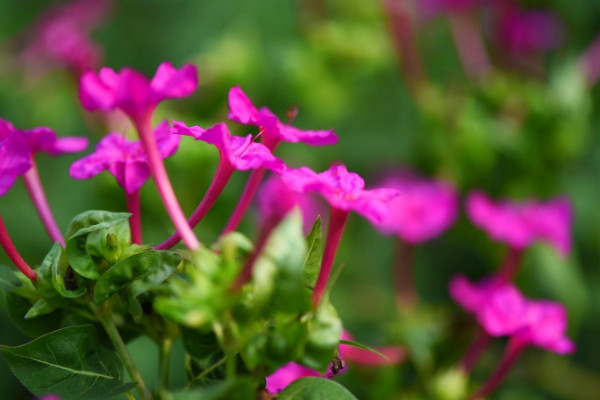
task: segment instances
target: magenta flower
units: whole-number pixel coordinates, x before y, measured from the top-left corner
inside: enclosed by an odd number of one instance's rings
[[[230,165],[231,169],[244,170],[254,169],[264,167],[279,173],[283,170],[285,166],[281,160],[274,156],[268,148],[261,144],[253,142],[251,134],[245,137],[235,136],[231,135],[225,123],[220,123],[210,128],[206,129],[196,126],[189,128],[184,124],[180,122],[174,122],[173,132],[177,134],[191,136],[198,140],[204,141],[217,147],[221,156],[222,161]]]
[[[523,250],[538,240],[543,240],[548,242],[552,245],[565,257],[571,250],[571,237],[570,232],[572,221],[572,209],[569,201],[564,198],[559,198],[543,203],[532,201],[524,203],[515,203],[504,200],[495,202],[488,198],[486,194],[478,190],[469,194],[467,201],[467,213],[472,222],[478,227],[486,231],[492,240],[506,243],[513,248]]]
[[[521,10],[513,6],[503,12],[499,19],[497,31],[498,39],[501,45],[511,53],[516,54],[524,54],[546,52],[554,49],[561,44],[563,34],[562,29],[562,25],[557,16],[550,12],[546,11],[529,11]]]
[[[0,196],[5,195],[15,182],[17,177],[27,172],[32,167],[31,152],[19,133],[15,131],[9,131],[2,128],[3,121],[0,119]]]
[[[275,372],[266,378],[266,389],[269,393],[276,394],[285,389],[288,385],[297,380],[306,377],[318,377],[323,376],[319,372],[303,366],[294,362],[290,362],[276,370]]]
[[[342,360],[365,366],[376,366],[391,365],[398,364],[407,358],[407,352],[403,347],[395,345],[387,346],[380,346],[373,348],[388,358],[384,358],[374,352],[350,345],[340,343],[339,348],[339,355]],[[354,341],[353,337],[347,330],[342,330],[341,340]]]
[[[467,311],[471,313],[476,314],[487,296],[498,284],[494,279],[487,279],[475,284],[470,282],[467,278],[462,275],[457,275],[451,279],[449,286],[449,292],[454,301]]]
[[[337,249],[350,211],[356,211],[374,223],[381,223],[389,212],[389,200],[398,195],[397,191],[393,189],[382,189],[364,190],[364,180],[356,173],[348,172],[345,166],[340,164],[334,164],[326,171],[319,174],[306,167],[285,170],[282,175],[283,181],[293,190],[303,193],[316,192],[325,198],[329,203],[331,207],[327,238],[321,267],[315,288],[313,292],[313,305],[318,306],[325,291]]]
[[[70,68],[76,75],[81,75],[86,71],[97,66],[101,58],[101,49],[89,39],[90,33],[104,17],[110,7],[111,0],[79,0],[50,9],[33,29],[30,36],[34,38],[22,54],[23,60],[27,66],[39,63],[51,63]]]
[[[390,217],[377,227],[384,232],[398,235],[403,241],[414,244],[419,244],[440,235],[444,231],[455,221],[458,213],[458,196],[455,189],[449,184],[444,182],[424,180],[410,174],[396,174],[385,179],[381,184],[382,186],[397,189],[400,194],[389,202]]]
[[[149,81],[144,75],[130,68],[123,68],[118,73],[109,68],[102,68],[99,72],[89,71],[82,76],[80,84],[80,98],[83,105],[87,110],[92,111],[100,109],[107,112],[116,109],[120,109],[125,113],[137,124],[143,124],[156,107],[163,99],[180,98],[187,97],[196,90],[198,84],[197,71],[195,66],[188,64],[177,70],[169,62],[163,62],[157,70],[154,77]]]
[[[235,86],[230,90],[228,98],[230,111],[227,117],[231,120],[243,124],[248,124],[257,126],[264,130],[265,140],[265,144],[272,149],[281,141],[285,141],[295,143],[300,141],[313,146],[330,145],[337,143],[338,139],[333,130],[302,130],[280,121],[268,108],[264,107],[257,109],[239,86]]]
[[[426,18],[430,18],[442,13],[458,13],[472,10],[477,4],[478,0],[420,0],[417,4],[421,12]]]
[[[382,223],[389,213],[389,201],[400,194],[397,190],[388,188],[367,190],[364,189],[364,181],[357,173],[349,172],[343,164],[334,164],[328,170],[318,174],[305,166],[298,169],[287,169],[282,174],[282,180],[293,190],[302,193],[316,192],[325,198],[333,208],[345,211],[355,211],[375,224]]]
[[[108,171],[114,176],[121,187],[125,190],[126,194],[131,194],[139,190],[151,175],[148,159],[140,141],[132,141],[118,133],[112,132],[101,140],[93,153],[73,163],[69,171],[71,177],[75,179],[88,179],[104,171]],[[169,123],[165,120],[156,127],[154,134],[161,157],[165,158],[171,156],[177,151],[180,140],[179,136],[171,134]]]

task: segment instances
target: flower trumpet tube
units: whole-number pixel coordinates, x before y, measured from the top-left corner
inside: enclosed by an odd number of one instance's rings
[[[3,219],[0,214],[0,243],[3,248],[8,256],[17,268],[28,278],[33,281],[36,281],[37,276],[35,271],[26,263],[16,249],[6,229]]]
[[[245,137],[231,136],[226,124],[220,123],[210,128],[206,129],[197,126],[189,127],[180,122],[175,122],[173,129],[175,134],[190,136],[198,140],[214,145],[219,150],[220,160],[215,177],[203,199],[187,222],[191,228],[197,225],[200,221],[212,207],[228,182],[234,170],[267,169],[280,173],[285,166],[281,160],[274,156],[268,148],[262,144],[253,142],[251,134]],[[156,249],[167,249],[179,242],[180,236],[176,233],[164,242],[158,245]]]

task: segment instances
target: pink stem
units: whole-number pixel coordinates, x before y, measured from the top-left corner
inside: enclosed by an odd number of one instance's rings
[[[181,236],[184,243],[191,250],[195,250],[199,248],[200,244],[193,231],[189,226],[176,197],[161,157],[152,131],[151,118],[147,117],[141,121],[134,121],[148,159],[152,175],[164,205],[176,229]]]
[[[600,33],[594,40],[593,42],[586,50],[579,60],[578,63],[585,76],[587,82],[590,87],[594,86],[597,82],[600,77]]]
[[[140,197],[140,191],[139,189],[134,192],[130,194],[126,193],[126,197],[127,207],[128,212],[132,214],[129,220],[132,242],[135,244],[141,245],[143,243],[142,236],[141,206]]]
[[[471,13],[450,13],[448,17],[453,37],[464,71],[468,77],[480,77],[488,74],[491,70],[491,66],[482,36],[480,26],[475,14]]]
[[[487,347],[491,341],[491,336],[484,330],[480,328],[480,329],[475,338],[470,345],[462,359],[460,364],[463,370],[467,373],[471,372],[483,352]]]
[[[320,270],[312,297],[313,304],[315,308],[319,305],[324,294],[331,272],[333,263],[344,229],[349,213],[348,211],[342,210],[332,207],[330,214],[327,238]]]
[[[514,338],[511,338],[504,355],[497,368],[484,385],[474,394],[467,400],[475,400],[484,398],[488,396],[498,387],[519,357],[526,346],[524,343]]]
[[[64,239],[60,229],[57,224],[48,202],[44,189],[43,189],[36,165],[32,158],[32,166],[23,176],[26,187],[30,197],[42,221],[47,232],[52,240],[59,243],[64,247],[65,245]]]
[[[396,302],[399,309],[408,308],[413,308],[418,302],[418,295],[414,279],[413,267],[414,257],[414,252],[415,248],[413,244],[408,243],[398,240],[397,263],[395,271],[396,293]]]
[[[236,230],[250,205],[266,172],[266,168],[259,168],[252,171],[249,176],[246,185],[240,198],[234,210],[221,235],[222,236],[228,233]]]
[[[16,249],[7,231],[1,215],[0,216],[0,244],[4,249],[6,253],[11,260],[18,269],[26,276],[32,281],[36,281],[37,277],[36,272],[32,270],[30,266],[25,262]]]
[[[495,277],[498,283],[508,283],[513,282],[520,268],[522,257],[523,259],[523,250],[512,247],[510,247],[501,268],[497,273]]]
[[[194,228],[204,217],[212,207],[226,186],[234,171],[233,167],[228,162],[220,162],[212,182],[202,200],[190,217],[187,222],[191,228]],[[178,243],[181,239],[180,234],[177,232],[162,243],[156,246],[155,249],[160,250],[170,249]]]

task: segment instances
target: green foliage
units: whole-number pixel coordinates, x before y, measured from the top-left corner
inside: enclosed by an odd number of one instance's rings
[[[329,400],[333,399],[340,400],[355,400],[356,398],[346,389],[337,382],[322,378],[312,377],[308,377],[297,380],[284,389],[278,396],[278,400]]]
[[[40,397],[48,393],[53,393],[65,400],[90,399],[101,399],[113,396],[132,389],[136,384],[123,382],[123,366],[115,354],[99,345],[95,328],[91,325],[84,325],[61,329],[45,335],[27,344],[13,347],[2,346],[2,352],[13,372],[26,387],[34,394]]]
[[[308,249],[303,267],[307,284],[311,287],[315,285],[319,274],[323,252],[322,227],[321,217],[319,216],[315,222],[309,234],[306,239]]]

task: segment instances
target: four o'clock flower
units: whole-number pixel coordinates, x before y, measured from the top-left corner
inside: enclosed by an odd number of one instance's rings
[[[270,150],[262,144],[253,142],[251,134],[245,137],[231,135],[225,123],[220,123],[208,129],[204,129],[198,126],[187,127],[183,122],[175,122],[173,128],[173,134],[191,136],[196,139],[214,145],[218,149],[220,156],[219,164],[212,182],[203,199],[188,220],[188,224],[191,228],[195,227],[212,207],[224,188],[235,170],[243,171],[252,169],[265,168],[280,173],[285,166],[283,162],[272,154]],[[155,248],[159,249],[168,249],[180,241],[180,234],[176,233]]]
[[[533,201],[522,203],[517,203],[504,200],[496,202],[492,200],[484,193],[480,191],[475,191],[470,193],[467,199],[467,214],[474,224],[485,231],[492,240],[509,244],[509,253],[505,263],[498,275],[498,279],[511,281],[518,270],[520,259],[524,250],[535,242],[541,240],[549,243],[558,250],[561,255],[566,256],[572,248],[570,231],[572,222],[572,208],[570,202],[565,198],[557,198],[544,203]]]
[[[408,172],[400,172],[389,176],[381,182],[381,186],[397,189],[401,194],[389,202],[389,217],[377,226],[381,232],[394,234],[399,238],[398,257],[395,273],[397,303],[401,308],[415,305],[418,300],[418,296],[414,282],[412,268],[415,246],[439,235],[449,227],[456,219],[458,212],[458,196],[455,189],[449,184],[441,181],[434,181],[426,180]]]
[[[491,290],[478,308],[478,320],[487,333],[493,336],[511,336],[505,353],[496,370],[482,387],[475,394],[471,396],[470,400],[480,399],[488,396],[500,383],[525,348],[531,344],[559,354],[566,354],[575,351],[575,346],[569,338],[565,336],[567,325],[567,316],[564,307],[560,304],[548,301],[534,301],[527,299],[512,285],[504,285]]]
[[[296,143],[301,142],[316,146],[337,144],[338,138],[333,130],[302,130],[281,121],[267,107],[258,108],[254,105],[240,87],[236,86],[231,89],[228,96],[229,110],[228,119],[239,123],[257,126],[260,130],[261,142],[273,152],[281,141]],[[255,169],[250,175],[236,207],[225,227],[223,233],[231,232],[237,228],[256,193],[265,173],[265,169]],[[295,118],[295,112],[289,116],[290,122]]]
[[[116,179],[118,183],[125,191],[128,211],[132,214],[130,224],[133,243],[142,244],[140,205],[140,188],[147,180],[151,174],[148,158],[140,141],[131,141],[119,133],[111,132],[98,143],[95,152],[73,163],[69,171],[72,178],[77,179],[88,179],[104,171],[109,171]],[[176,153],[181,137],[171,134],[169,123],[165,120],[156,127],[154,135],[160,155],[163,159]]]
[[[80,98],[84,107],[90,111],[99,110],[108,112],[118,108],[129,116],[137,130],[148,159],[150,170],[162,200],[171,219],[187,247],[194,250],[201,245],[189,226],[179,204],[171,184],[155,140],[152,127],[152,115],[155,108],[162,100],[189,96],[198,86],[197,70],[194,65],[188,64],[179,69],[175,69],[170,63],[165,62],[160,65],[152,79],[148,80],[145,76],[130,68],[124,68],[117,72],[109,68],[102,68],[99,73],[90,70],[82,76],[80,83]]]
[[[35,161],[36,154],[42,152],[54,156],[66,153],[73,153],[81,151],[87,147],[88,143],[87,138],[70,137],[58,138],[54,131],[46,127],[39,127],[27,130],[18,130],[9,122],[0,118],[0,140],[16,135],[20,138],[20,142],[27,148],[26,154],[21,145],[19,149],[12,148],[16,152],[7,158],[7,162],[15,156],[21,157],[27,154],[30,158],[30,167],[22,174],[29,194],[41,218],[43,223],[51,238],[64,246],[64,239],[52,213],[39,177]],[[12,183],[16,176],[14,169],[0,179],[0,181]],[[11,143],[11,139],[7,143]]]
[[[345,166],[340,164],[334,164],[325,172],[317,173],[306,167],[285,170],[282,175],[284,182],[292,189],[301,193],[316,192],[325,198],[329,203],[331,208],[327,239],[320,271],[313,294],[313,305],[318,306],[325,291],[337,249],[350,211],[355,211],[362,215],[375,224],[381,223],[389,212],[389,201],[399,194],[395,189],[382,189],[364,190],[364,180],[356,173],[348,172]]]

